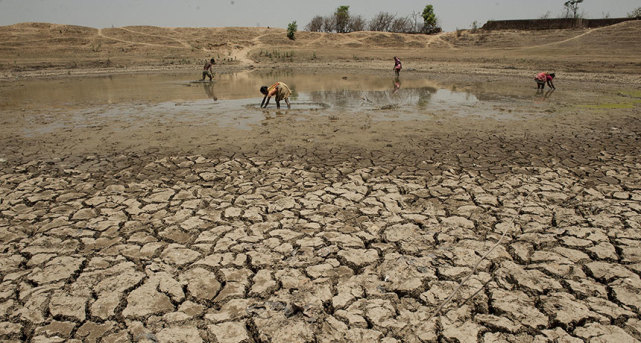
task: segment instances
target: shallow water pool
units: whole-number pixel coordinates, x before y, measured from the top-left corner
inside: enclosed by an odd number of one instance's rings
[[[542,113],[535,98],[520,99],[512,96],[484,99],[471,91],[459,91],[452,87],[444,87],[429,79],[397,79],[384,73],[380,75],[348,75],[321,73],[245,72],[216,75],[214,82],[197,82],[198,72],[188,73],[133,74],[24,81],[7,83],[0,87],[1,94],[0,111],[21,113],[26,120],[35,115],[40,124],[27,128],[35,132],[44,133],[66,127],[88,127],[100,125],[101,120],[119,120],[131,123],[151,118],[206,123],[214,122],[222,126],[247,129],[257,124],[272,112],[337,117],[366,112],[372,121],[401,120],[425,120],[452,117],[488,117],[498,119],[510,119]],[[279,111],[273,98],[266,110],[259,107],[263,97],[258,88],[280,80],[289,85],[292,92],[290,99],[292,106],[289,111],[283,101]],[[55,120],[59,113],[65,113],[66,121]],[[304,120],[304,116],[295,116],[293,120]],[[49,121],[42,120],[43,116],[53,118]]]

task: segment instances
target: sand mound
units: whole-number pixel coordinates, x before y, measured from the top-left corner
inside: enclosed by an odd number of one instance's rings
[[[525,31],[512,30],[490,31],[460,31],[431,35],[378,32],[357,32],[345,34],[307,32],[296,32],[296,40],[289,40],[283,28],[174,28],[147,26],[132,26],[98,29],[78,26],[43,23],[24,23],[0,27],[0,70],[28,70],[45,65],[63,68],[72,65],[76,67],[101,65],[120,66],[161,66],[181,64],[198,64],[213,55],[223,64],[323,62],[352,59],[359,63],[364,60],[389,62],[390,57],[397,54],[405,59],[425,63],[439,60],[445,62],[456,61],[479,62],[483,63],[501,58],[522,60],[523,67],[534,68],[553,64],[557,67],[574,64],[578,53],[583,68],[595,68],[610,64],[614,52],[619,65],[611,68],[617,72],[635,72],[634,68],[639,68],[638,56],[641,51],[641,21],[631,21],[603,28],[591,29]],[[541,60],[535,64],[523,58]],[[265,51],[274,52],[269,54],[260,54]]]

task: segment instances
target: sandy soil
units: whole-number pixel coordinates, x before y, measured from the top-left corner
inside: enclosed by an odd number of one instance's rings
[[[494,112],[527,114],[501,121],[494,116],[458,117],[432,112],[428,119],[373,121],[369,112],[346,115],[268,110],[259,125],[243,130],[164,119],[138,122],[102,119],[94,126],[65,126],[40,134],[24,134],[31,127],[68,121],[64,110],[48,111],[36,103],[23,109],[3,100],[0,115],[0,248],[0,338],[5,341],[89,342],[529,342],[640,341],[641,337],[641,201],[639,41],[640,24],[628,23],[598,30],[521,33],[515,32],[447,34],[433,37],[403,36],[403,51],[392,34],[356,33],[343,36],[300,32],[297,42],[284,42],[278,29],[209,29],[206,41],[201,30],[136,27],[100,30],[43,24],[25,24],[1,28],[2,94],[38,76],[66,80],[80,75],[184,68],[150,58],[158,65],[144,66],[147,53],[175,46],[177,59],[202,59],[202,53],[232,56],[229,62],[220,59],[219,72],[277,67],[300,71],[342,71],[345,76],[391,72],[390,56],[406,54],[403,80],[429,79],[447,88],[474,89],[477,97],[500,102]],[[521,93],[515,85],[555,60],[558,90],[547,100],[534,97],[534,85]],[[61,36],[44,69],[42,54],[23,55],[44,31]],[[266,46],[295,49],[294,61],[265,56]],[[112,66],[89,70],[107,56]],[[588,57],[576,63],[576,51]],[[419,58],[428,50],[430,61]]]

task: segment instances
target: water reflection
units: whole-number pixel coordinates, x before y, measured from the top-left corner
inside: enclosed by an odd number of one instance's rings
[[[546,100],[553,94],[556,89],[554,88],[548,89],[550,90],[545,91],[542,89],[537,89],[537,90],[536,97],[537,95],[537,100],[541,102]]]
[[[393,79],[393,88],[390,92],[390,78],[373,75],[348,75],[324,73],[296,73],[284,71],[266,73],[262,72],[247,72],[220,74],[214,83],[198,83],[191,80],[193,74],[144,74],[112,75],[96,77],[22,81],[18,84],[0,88],[0,99],[6,99],[0,104],[3,108],[30,107],[28,108],[74,107],[79,108],[104,104],[148,103],[155,104],[166,102],[179,102],[211,99],[218,102],[222,101],[258,98],[260,86],[276,79],[281,80],[288,84],[292,92],[290,99],[295,102],[307,101],[306,96],[311,93],[334,92],[329,98],[343,91],[377,92],[388,91],[388,95],[406,93],[405,90],[437,86],[432,81],[425,79],[411,79],[402,81],[402,90],[400,79]],[[347,106],[350,101],[335,97],[338,106]],[[333,102],[328,104],[334,106]]]
[[[394,88],[392,94],[396,94],[400,88],[401,87],[401,83],[399,78],[397,76],[394,81]]]
[[[212,99],[214,102],[218,100],[214,92],[214,84],[213,82],[209,82],[207,83],[203,83],[203,87],[208,98]]]
[[[309,93],[310,101],[318,103],[325,103],[331,106],[344,110],[382,110],[403,108],[412,109],[424,109],[429,108],[436,109],[451,108],[465,106],[473,106],[479,101],[473,94],[462,92],[455,92],[444,89],[439,89],[431,87],[413,88],[403,88],[401,91],[401,85],[400,81],[394,81],[394,87],[391,92],[386,90],[376,91],[343,90],[333,91],[318,91]]]
[[[0,120],[13,117],[16,110],[36,117],[51,113],[61,113],[71,118],[63,123],[58,116],[50,126],[55,129],[97,125],[102,121],[121,120],[140,125],[153,121],[164,120],[194,123],[201,125],[214,122],[218,125],[245,128],[260,124],[264,118],[283,115],[294,120],[303,120],[307,116],[326,116],[330,118],[339,118],[344,115],[364,114],[373,122],[381,120],[420,120],[467,116],[501,118],[513,118],[517,112],[531,114],[531,95],[522,97],[522,102],[509,98],[489,97],[476,87],[473,92],[441,88],[430,79],[408,78],[402,79],[370,74],[362,75],[347,74],[275,72],[271,73],[242,72],[219,75],[215,82],[198,83],[191,81],[192,74],[111,75],[102,77],[41,80],[27,80],[0,87]],[[262,97],[258,91],[260,86],[276,79],[284,81],[290,86],[292,106],[290,112],[260,111],[259,106]],[[552,90],[540,95],[545,100],[552,95]]]

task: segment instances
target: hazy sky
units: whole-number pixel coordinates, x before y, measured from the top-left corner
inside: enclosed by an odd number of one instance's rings
[[[339,5],[349,5],[351,15],[361,15],[366,19],[370,19],[379,12],[383,11],[402,16],[410,15],[414,11],[421,11],[427,3],[433,5],[441,27],[446,31],[453,31],[459,28],[470,28],[475,20],[480,27],[488,20],[540,18],[547,13],[553,18],[562,14],[564,0],[389,0],[324,0],[318,1],[296,0],[28,0],[0,0],[0,25],[9,25],[22,22],[43,22],[80,25],[101,28],[114,26],[143,25],[178,27],[268,26],[285,28],[289,22],[296,20],[300,30],[316,15],[329,16]],[[579,10],[586,18],[623,17],[636,8],[641,7],[641,0],[585,0]]]

